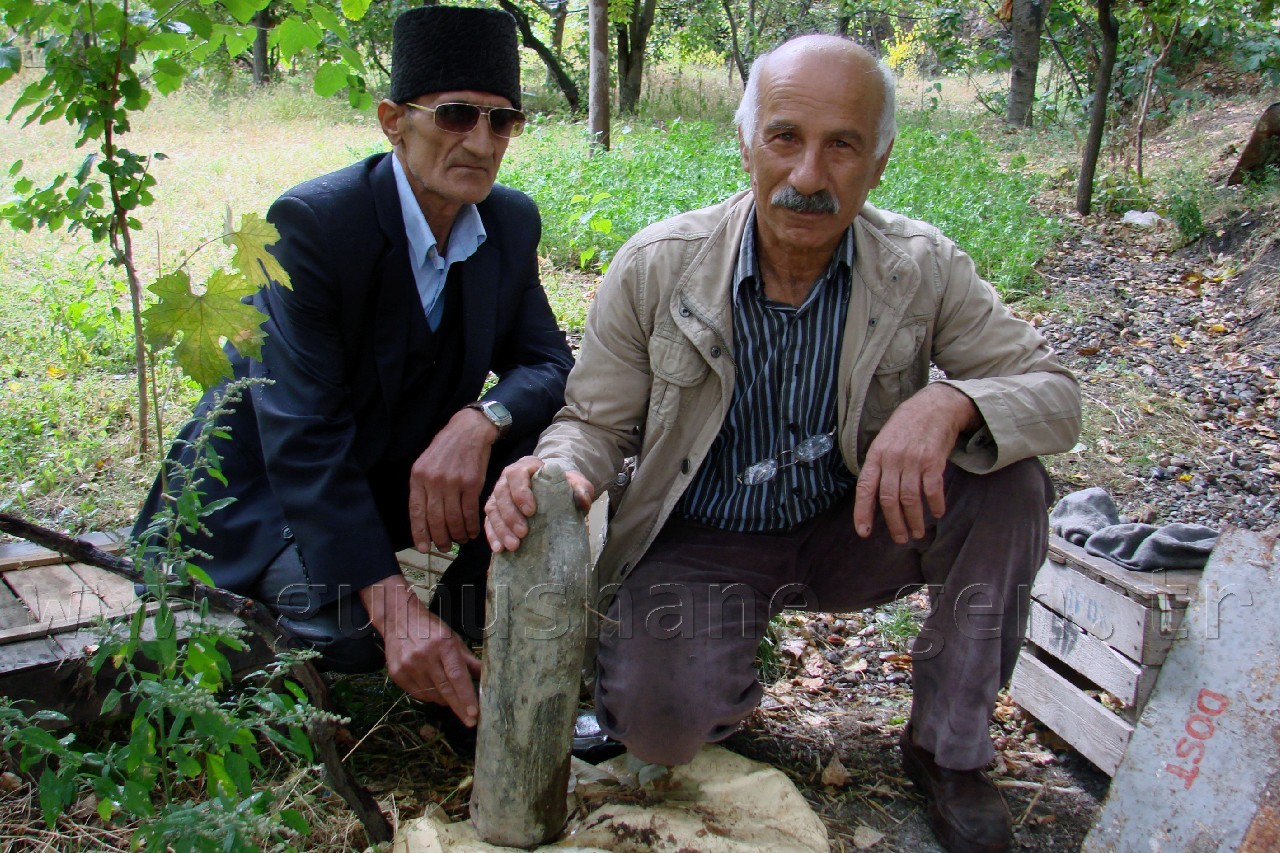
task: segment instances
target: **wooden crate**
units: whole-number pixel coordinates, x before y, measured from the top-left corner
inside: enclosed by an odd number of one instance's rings
[[[1202,573],[1194,570],[1134,572],[1092,555],[1056,535],[1051,537],[1049,556],[1033,584],[1027,640],[1012,679],[1011,698],[1110,776],[1114,774],[1172,642],[1179,634],[1182,616]],[[1104,704],[1102,693],[1110,695]]]

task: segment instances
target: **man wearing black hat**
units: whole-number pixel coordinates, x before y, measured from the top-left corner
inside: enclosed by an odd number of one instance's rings
[[[215,440],[227,485],[205,478],[204,503],[232,496],[237,502],[207,518],[211,535],[187,542],[210,555],[198,563],[218,585],[265,602],[293,632],[321,651],[323,664],[342,672],[387,667],[391,677],[413,697],[450,706],[463,722],[474,725],[477,709],[472,681],[479,664],[459,634],[480,637],[489,549],[480,534],[479,504],[506,463],[528,452],[561,403],[572,358],[539,283],[536,254],[541,222],[531,199],[494,182],[509,140],[523,130],[515,22],[504,11],[426,6],[402,14],[394,25],[391,93],[378,106],[378,119],[393,150],[303,184],[281,195],[267,215],[281,233],[274,250],[292,285],[273,284],[254,298],[268,319],[261,363],[232,355],[235,376],[262,379],[223,421],[231,437]],[[394,552],[407,546],[446,548],[463,543],[427,609],[401,573]],[[134,529],[140,538],[166,498],[159,478]],[[189,424],[169,456],[190,465],[188,443],[197,427]],[[207,392],[196,413],[207,412],[225,387]],[[499,380],[477,400],[490,372]]]

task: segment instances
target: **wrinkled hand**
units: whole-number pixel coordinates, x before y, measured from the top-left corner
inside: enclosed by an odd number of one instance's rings
[[[893,540],[900,545],[925,534],[925,504],[936,518],[945,513],[943,475],[948,457],[961,433],[977,429],[981,424],[980,414],[969,396],[948,385],[934,383],[923,388],[897,408],[870,446],[857,481],[853,521],[856,533],[865,539],[871,533],[877,501]]]
[[[454,415],[415,462],[411,469],[408,504],[411,534],[417,550],[425,553],[433,543],[439,550],[448,550],[454,542],[463,543],[475,538],[480,533],[479,502],[492,446],[498,436],[497,428],[481,413],[473,409],[463,409]]]
[[[478,701],[473,681],[480,676],[481,664],[462,639],[423,605],[403,576],[395,575],[360,591],[359,595],[384,642],[387,669],[391,679],[411,697],[419,700],[448,706],[465,725],[474,726],[478,719]]]
[[[528,533],[528,519],[536,513],[536,504],[531,487],[532,476],[545,465],[537,456],[526,456],[506,467],[501,474],[485,506],[485,532],[491,548],[495,553],[517,550],[522,540]],[[577,471],[565,471],[566,480],[574,496],[575,503],[584,513],[590,509],[594,495],[594,489],[588,480]]]

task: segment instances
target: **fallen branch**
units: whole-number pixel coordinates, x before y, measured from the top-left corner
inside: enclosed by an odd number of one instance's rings
[[[312,661],[301,661],[293,666],[291,674],[302,688],[313,706],[328,713],[322,714],[308,728],[309,739],[326,770],[329,786],[339,794],[361,821],[370,845],[393,840],[392,826],[372,796],[356,779],[343,762],[336,745],[337,722],[329,707],[327,688]],[[7,513],[0,512],[0,530],[65,555],[77,562],[88,564],[116,574],[136,583],[144,583],[143,575],[130,560],[100,549],[89,543],[43,527]],[[238,617],[275,655],[295,647],[296,639],[276,622],[268,610],[255,601],[228,591],[199,584],[191,584],[173,590],[173,594],[197,604],[207,602],[212,608]]]

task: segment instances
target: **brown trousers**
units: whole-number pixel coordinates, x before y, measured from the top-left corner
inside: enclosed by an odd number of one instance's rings
[[[822,515],[788,532],[736,533],[672,518],[621,586],[603,626],[597,658],[597,712],[602,728],[642,760],[671,765],[689,762],[703,744],[729,737],[758,704],[763,692],[754,668],[755,653],[770,617],[787,608],[845,613],[883,604],[928,584],[932,608],[913,646],[913,730],[918,744],[933,753],[940,766],[961,770],[986,766],[994,755],[988,727],[996,695],[1011,676],[1025,630],[1030,585],[1046,554],[1052,486],[1039,461],[1031,458],[986,475],[975,475],[949,465],[945,474],[946,513],[929,519],[924,537],[901,546],[892,541],[880,516],[870,537],[861,540],[852,530],[852,494]]]

